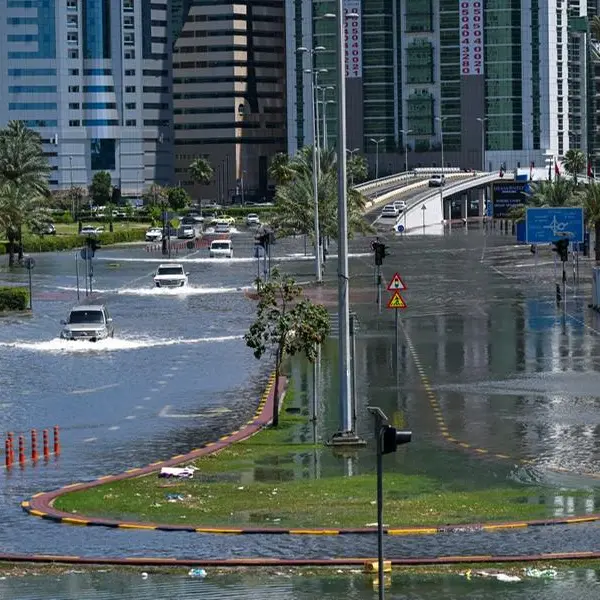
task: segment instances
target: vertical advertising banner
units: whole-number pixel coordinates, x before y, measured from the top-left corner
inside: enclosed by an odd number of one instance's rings
[[[361,15],[361,0],[344,0],[345,23],[344,27],[345,41],[345,58],[346,78],[362,78],[362,38]]]
[[[461,71],[461,76],[484,75],[484,47],[483,43],[484,35],[483,29],[484,25],[484,0],[459,0],[460,6]]]

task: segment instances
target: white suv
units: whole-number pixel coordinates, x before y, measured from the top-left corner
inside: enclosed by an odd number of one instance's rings
[[[215,240],[211,242],[209,250],[209,254],[210,258],[233,258],[233,251],[232,244],[231,240]]]
[[[185,272],[183,265],[176,263],[168,263],[164,264],[160,264],[158,267],[154,277],[154,282],[157,287],[185,287],[188,283],[188,273]]]
[[[440,187],[445,185],[445,176],[442,174],[435,174],[430,178],[428,183],[429,187]]]

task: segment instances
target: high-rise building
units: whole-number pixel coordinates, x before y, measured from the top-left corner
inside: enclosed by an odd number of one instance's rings
[[[174,46],[173,79],[175,144],[175,182],[187,187],[194,197],[224,202],[236,198],[258,200],[269,196],[268,169],[270,157],[277,152],[285,150],[285,49],[284,0],[196,0],[182,4],[183,24]],[[197,157],[207,157],[215,172],[214,180],[208,187],[195,186],[188,173],[189,164]]]
[[[443,161],[447,165],[465,168],[507,168],[549,165],[572,147],[591,153],[595,118],[589,84],[593,83],[584,31],[588,9],[596,15],[597,0],[376,0],[345,0],[346,23],[347,131],[349,149],[359,148],[369,156],[372,166],[379,146],[380,174],[404,169],[406,143],[409,167],[440,165]],[[288,115],[288,150],[293,153],[305,143],[312,143],[310,77],[304,72],[313,67],[319,71],[319,87],[328,89],[329,98],[335,100],[336,70],[335,1],[286,0]],[[336,144],[337,112],[327,103],[319,102],[319,121],[325,117],[330,144]],[[308,53],[296,53],[298,47],[316,48],[314,65],[309,64]]]
[[[51,188],[58,189],[89,185],[96,171],[110,171],[113,185],[120,188],[122,196],[139,197],[145,185],[155,181],[166,184],[172,180],[172,118],[170,14],[166,0],[8,0],[0,0],[0,8],[3,16],[0,22],[0,126],[11,120],[21,120],[41,134],[52,169]]]

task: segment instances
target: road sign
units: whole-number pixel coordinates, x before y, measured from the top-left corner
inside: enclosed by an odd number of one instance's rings
[[[532,244],[549,243],[563,237],[565,237],[574,242],[584,243],[584,230],[583,207],[554,207],[552,208],[526,208],[526,242]]]
[[[191,240],[186,243],[187,250],[193,250],[195,246],[195,242]]]
[[[396,227],[396,231],[400,233],[403,233],[405,229],[404,226],[405,225],[399,224]]]
[[[404,300],[398,291],[395,291],[392,297],[387,304],[387,308],[396,309],[403,309],[408,308]]]
[[[400,276],[399,273],[395,273],[388,285],[387,288],[388,291],[397,291],[406,290],[407,287]]]
[[[91,248],[86,246],[81,249],[80,253],[82,260],[86,260],[90,259],[94,257],[94,252]]]
[[[23,264],[26,269],[31,270],[35,267],[35,263],[36,264],[34,259],[30,257],[26,257],[23,261]]]

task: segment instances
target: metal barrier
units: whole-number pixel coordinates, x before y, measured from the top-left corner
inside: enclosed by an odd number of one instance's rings
[[[425,167],[421,168],[416,168],[407,172],[403,172],[362,183],[354,186],[354,189],[363,193],[367,191],[398,182],[409,180],[419,176],[429,175],[439,173],[443,171],[444,174],[448,174],[465,173],[465,175],[469,174],[457,167],[448,167],[444,169],[431,167]]]

